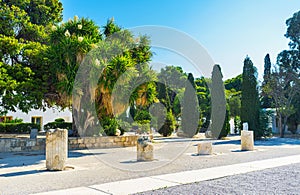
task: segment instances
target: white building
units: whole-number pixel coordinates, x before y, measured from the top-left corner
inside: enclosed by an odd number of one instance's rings
[[[17,119],[15,118],[22,119],[23,119],[23,122],[30,123],[34,123],[41,124],[41,129],[43,129],[43,126],[49,122],[53,122],[54,120],[58,118],[62,118],[67,122],[72,122],[72,112],[68,109],[63,110],[65,111],[60,111],[59,109],[55,108],[47,108],[45,112],[44,112],[41,110],[33,110],[27,113],[25,113],[21,111],[18,110],[17,112],[8,112],[6,116],[2,116],[0,119],[0,123],[4,118],[13,119]]]

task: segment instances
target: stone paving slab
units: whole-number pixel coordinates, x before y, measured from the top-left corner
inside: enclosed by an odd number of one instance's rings
[[[109,183],[102,184],[90,186],[90,187],[94,189],[98,189],[98,190],[113,194],[130,194],[149,190],[150,189],[157,189],[166,187],[179,185],[179,183],[177,183],[166,181],[159,179],[149,177],[145,177],[143,178],[142,178],[127,180],[120,181]]]
[[[86,194],[93,195],[108,195],[108,193],[99,191],[89,187],[80,187],[76,188],[72,188],[64,190],[53,191],[49,192],[39,193],[42,195],[82,195]]]

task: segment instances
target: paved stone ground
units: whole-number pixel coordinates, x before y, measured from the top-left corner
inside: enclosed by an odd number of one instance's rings
[[[87,186],[109,182],[162,174],[213,167],[273,158],[294,155],[300,153],[300,141],[291,139],[274,139],[256,142],[256,150],[252,152],[241,152],[239,140],[227,141],[219,141],[214,144],[214,155],[208,156],[199,156],[195,155],[197,149],[196,145],[201,140],[188,141],[184,139],[166,139],[159,140],[154,144],[155,150],[154,156],[157,160],[150,162],[136,162],[136,147],[126,148],[104,149],[85,150],[71,151],[69,155],[68,164],[74,168],[66,171],[58,172],[49,172],[45,170],[45,158],[44,154],[38,153],[0,153],[0,194],[28,194],[83,186]],[[175,157],[178,153],[182,154]]]
[[[273,194],[275,195],[280,194],[300,194],[300,164],[291,164],[293,165],[284,166],[270,169],[232,176],[222,178],[209,181],[205,181],[198,183],[189,184],[183,185],[162,189],[149,191],[137,194],[142,195],[149,195],[156,194],[154,195],[175,194],[186,194],[193,195],[204,194],[208,195],[223,194],[262,194],[260,195]]]

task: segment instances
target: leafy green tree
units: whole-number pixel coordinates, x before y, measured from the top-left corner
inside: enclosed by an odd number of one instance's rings
[[[211,118],[212,120],[211,129],[213,137],[215,137],[219,139],[222,137],[226,137],[228,133],[229,129],[227,124],[229,121],[229,115],[228,111],[226,114],[226,105],[225,92],[224,85],[222,79],[223,75],[222,75],[220,66],[218,65],[214,65],[212,75],[211,99],[212,107],[212,114]]]
[[[209,88],[209,85],[211,85],[211,80],[210,78],[206,78],[202,77],[200,78],[196,78],[195,83],[196,87],[196,91],[199,105],[200,113],[200,131],[204,132],[205,131],[208,129],[210,123],[211,115],[211,96]]]
[[[287,33],[286,31],[285,37],[290,39],[291,40],[289,44],[290,48],[293,50],[300,50],[300,31],[299,27],[300,21],[300,11],[299,11],[295,13],[294,13],[292,17],[287,20],[286,21],[287,29]]]
[[[298,128],[298,124],[300,124],[300,94],[298,94],[300,93],[296,94],[292,101],[292,105],[294,106],[294,113],[289,116],[287,120],[288,130],[292,132],[294,134],[296,133]]]
[[[263,132],[258,128],[260,127],[259,122],[259,101],[258,97],[257,80],[257,71],[249,57],[246,57],[244,61],[243,71],[242,78],[242,87],[241,108],[241,123],[248,122],[249,128],[249,129],[254,131],[254,134],[255,138],[260,138],[263,134]]]
[[[284,132],[288,121],[295,128],[297,121],[294,116],[297,116],[298,111],[297,97],[299,97],[299,86],[300,64],[300,57],[299,53],[300,49],[300,28],[299,30],[300,22],[300,11],[294,13],[293,16],[286,21],[287,31],[285,37],[290,39],[289,45],[291,50],[285,50],[280,53],[277,57],[277,64],[274,71],[270,76],[269,82],[262,88],[264,92],[273,98],[277,116],[278,120],[278,127],[280,132],[280,136],[284,138]]]
[[[233,95],[229,97],[228,96],[227,102],[230,115],[230,117],[235,118],[233,117],[240,116],[241,114],[241,96],[240,94],[238,95]]]
[[[242,74],[239,75],[233,78],[225,80],[224,85],[225,89],[230,91],[237,92],[241,91],[242,89]]]
[[[300,88],[300,81],[296,72],[292,71],[286,71],[286,69],[280,68],[276,68],[274,72],[271,74],[269,82],[264,86],[263,91],[274,99],[276,113],[278,120],[278,126],[281,137],[284,137],[284,133],[287,125],[287,121],[288,117],[295,113],[296,111],[293,104],[292,104],[295,97],[299,94]],[[280,59],[281,57],[279,53],[278,59]]]
[[[197,99],[195,86],[193,74],[189,72],[187,81],[186,82],[184,95],[182,109],[182,119],[181,124],[182,126],[182,130],[185,136],[189,137],[193,137],[197,132],[199,120],[199,111]]]
[[[46,90],[47,76],[44,71],[48,68],[44,66],[45,62],[44,56],[49,40],[49,34],[52,24],[62,21],[62,5],[58,0],[46,1],[39,0],[35,1],[23,0],[25,1],[13,0],[1,0],[0,3],[0,59],[0,112],[4,113],[10,110],[15,112],[17,108],[24,112],[27,112],[32,109],[43,108],[46,106],[43,102],[43,95]]]
[[[225,88],[225,92],[227,103],[229,107],[229,111],[230,115],[231,118],[235,118],[236,116],[240,116],[241,110],[241,97],[242,79],[242,74],[230,79],[227,79],[224,83]]]
[[[300,32],[299,28],[300,22],[300,11],[296,12],[294,15],[286,21],[287,29],[285,36],[291,40],[289,44],[290,46],[290,50],[286,50],[281,53],[281,55],[280,66],[285,68],[286,69],[291,69],[295,72],[300,73],[300,55],[299,53],[300,49],[299,45],[300,41],[299,31]],[[288,119],[289,127],[294,133],[297,128],[298,124],[300,124],[299,118],[300,114],[299,94],[296,94],[296,96],[293,101],[292,103],[293,107],[294,105],[295,113],[291,115]]]
[[[156,83],[157,87],[158,98],[161,103],[165,105],[168,110],[170,110],[171,109],[173,114],[177,117],[179,117],[181,112],[180,98],[176,95],[182,96],[183,91],[184,87],[184,83],[186,79],[187,78],[186,73],[184,73],[181,67],[177,66],[178,67],[172,66],[167,66],[163,68],[162,68],[158,74],[158,82]]]

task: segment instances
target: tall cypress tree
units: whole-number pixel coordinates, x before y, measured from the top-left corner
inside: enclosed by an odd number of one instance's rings
[[[181,120],[182,126],[182,132],[183,130],[185,136],[189,137],[193,137],[197,132],[198,124],[199,120],[199,116],[198,103],[196,94],[194,78],[192,74],[193,73],[188,73],[188,78],[186,82],[184,95],[182,113],[182,122]]]
[[[229,122],[225,121],[226,111],[226,107],[225,90],[223,82],[222,77],[221,69],[219,65],[214,65],[212,75],[211,99],[212,105],[212,113],[211,117],[212,121],[211,129],[213,137],[219,138],[224,137],[228,134],[228,130],[224,124]]]
[[[271,63],[269,54],[267,54],[264,59],[264,77],[263,75],[264,80],[262,84],[262,88],[267,84],[270,78],[271,72]],[[268,108],[272,107],[272,98],[270,98],[267,94],[262,91],[261,96],[261,107],[264,108]]]
[[[249,129],[254,131],[254,134],[255,138],[259,138],[262,136],[262,132],[259,128],[259,102],[257,84],[257,70],[254,66],[250,58],[247,56],[244,61],[244,64],[242,78],[242,87],[241,108],[241,123],[248,122],[249,128]]]

